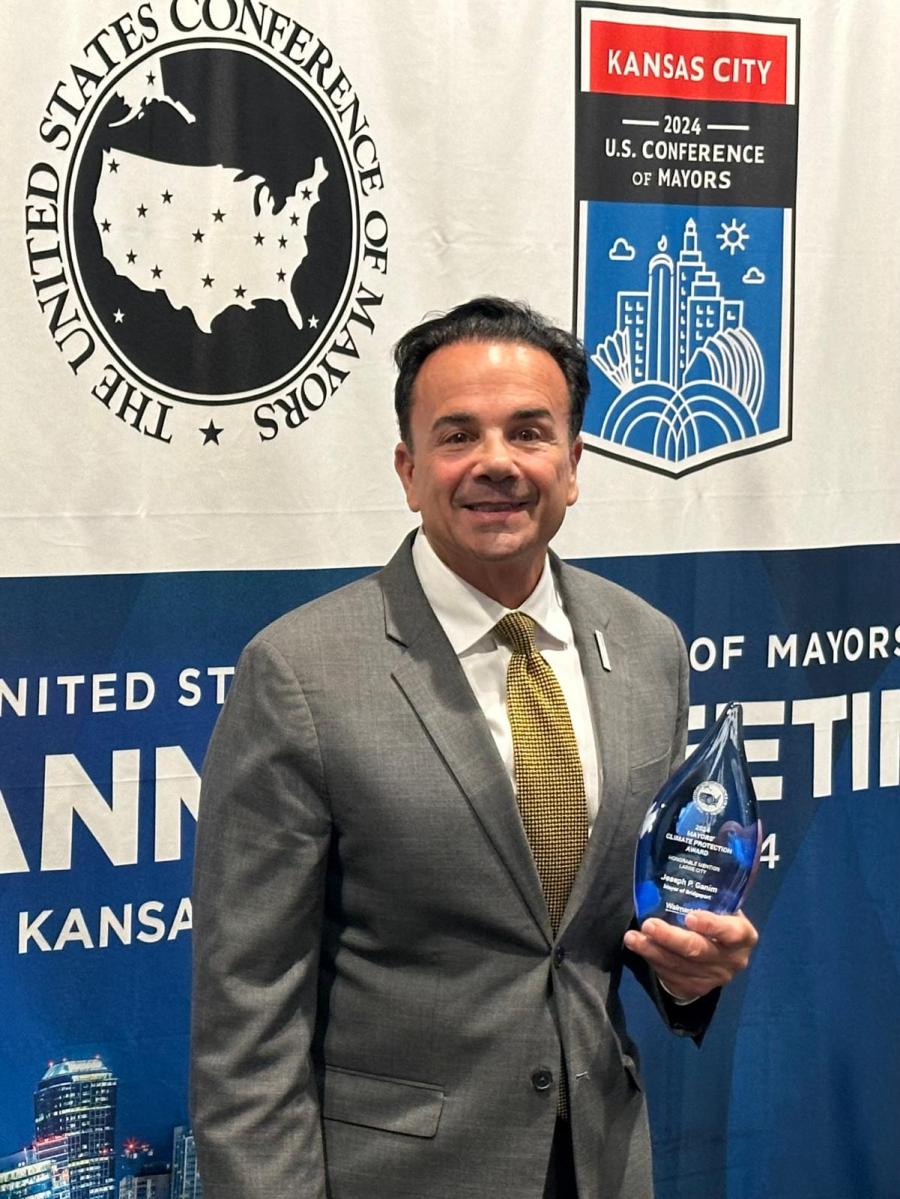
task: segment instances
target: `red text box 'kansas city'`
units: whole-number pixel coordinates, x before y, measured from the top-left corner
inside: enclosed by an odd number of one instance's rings
[[[785,104],[788,50],[786,37],[731,30],[706,30],[598,21],[591,23],[590,62],[590,91],[627,95],[667,96],[687,100],[725,100],[777,104]]]

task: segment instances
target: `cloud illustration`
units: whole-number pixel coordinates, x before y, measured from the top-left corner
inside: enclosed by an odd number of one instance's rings
[[[746,284],[763,284],[766,278],[765,274],[756,266],[751,266],[742,277],[742,282]]]
[[[632,261],[635,257],[635,248],[623,237],[617,237],[609,251],[609,259],[615,261]]]

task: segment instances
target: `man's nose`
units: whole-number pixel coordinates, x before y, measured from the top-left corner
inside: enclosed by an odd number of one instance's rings
[[[476,470],[480,473],[495,480],[517,475],[519,471],[510,443],[501,432],[487,434],[482,438],[479,448],[479,456]]]

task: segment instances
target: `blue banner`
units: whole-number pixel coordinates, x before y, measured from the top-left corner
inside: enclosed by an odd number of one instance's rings
[[[633,589],[673,615],[684,633],[692,661],[691,740],[695,743],[729,699],[744,702],[747,745],[767,835],[760,870],[746,909],[763,936],[749,973],[728,988],[702,1050],[667,1036],[636,987],[626,994],[648,1081],[660,1199],[749,1199],[779,1193],[833,1199],[853,1194],[887,1195],[900,1167],[889,1096],[900,1086],[900,1029],[892,1014],[900,980],[900,951],[892,895],[894,847],[900,842],[900,633],[894,597],[900,593],[900,552],[894,545],[823,550],[718,553],[590,560],[581,564]],[[254,632],[278,614],[367,572],[361,569],[4,580],[0,690],[0,928],[7,1030],[0,1053],[0,1154],[13,1155],[51,1135],[34,1092],[93,1064],[95,1101],[107,1104],[118,1177],[173,1157],[175,1132],[186,1125],[191,853],[202,755],[240,649]]]

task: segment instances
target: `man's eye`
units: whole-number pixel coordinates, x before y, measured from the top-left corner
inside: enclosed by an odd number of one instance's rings
[[[530,441],[536,441],[541,439],[542,435],[539,429],[532,427],[527,427],[518,431],[517,435],[516,435],[519,440]]]
[[[469,439],[469,434],[463,430],[454,430],[447,433],[442,440],[444,444],[465,444]]]

